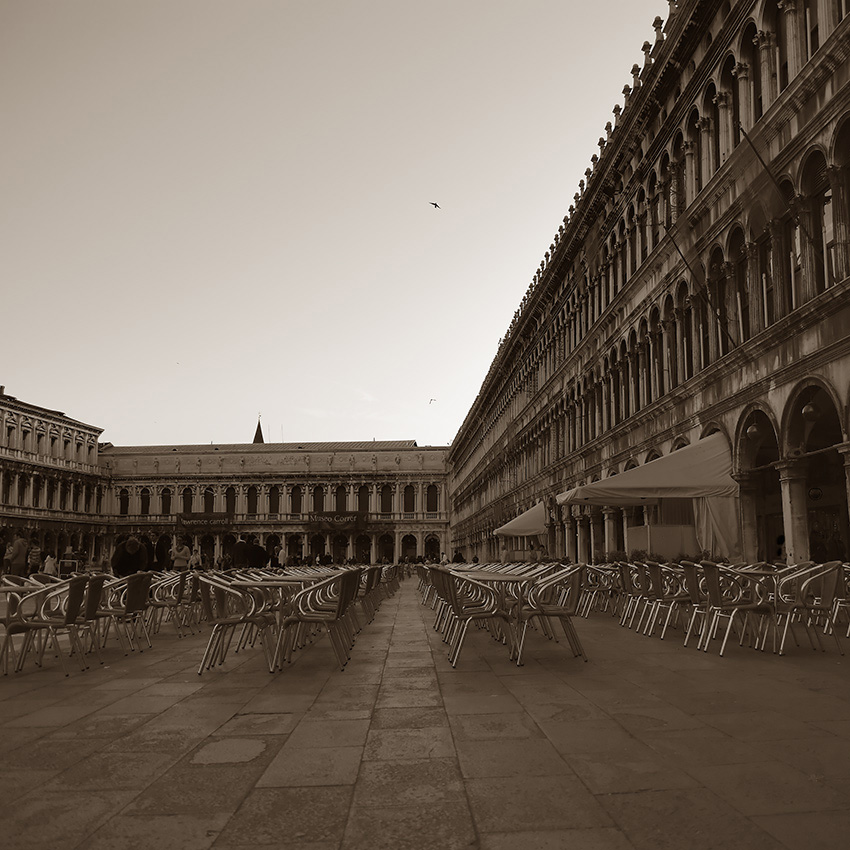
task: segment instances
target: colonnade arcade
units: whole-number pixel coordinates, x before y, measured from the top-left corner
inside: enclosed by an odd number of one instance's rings
[[[407,483],[403,482],[335,485],[315,484],[238,483],[126,484],[119,483],[114,488],[117,513],[122,516],[172,515],[178,513],[226,513],[241,516],[269,516],[288,515],[297,517],[304,513],[329,510],[387,514],[437,514],[442,500],[442,485],[426,482]]]
[[[814,376],[800,380],[793,388],[783,409],[776,412],[767,401],[753,402],[740,413],[732,429],[707,427],[701,437],[720,429],[727,435],[733,458],[733,476],[739,485],[740,556],[749,562],[847,559],[850,549],[850,439],[850,423],[842,421],[841,411],[846,411],[850,387],[844,387],[844,396],[826,379]],[[686,500],[663,500],[657,505],[640,507],[558,506],[551,497],[547,505],[551,519],[545,543],[550,554],[569,557],[572,561],[599,561],[629,554],[629,528],[646,525],[694,523]],[[689,443],[681,437],[673,442],[671,452]],[[654,450],[647,453],[644,463],[661,456]],[[638,465],[634,459],[625,464],[623,471]],[[605,477],[621,470],[612,467]],[[694,556],[699,552],[679,553]]]

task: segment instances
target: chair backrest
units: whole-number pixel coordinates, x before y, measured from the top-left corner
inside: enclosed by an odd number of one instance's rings
[[[80,575],[72,578],[67,584],[67,588],[56,592],[63,592],[67,589],[67,593],[64,604],[64,622],[66,625],[75,623],[79,617],[84,601],[86,586],[89,580],[86,575]]]
[[[95,618],[100,607],[103,593],[103,587],[108,577],[106,574],[98,574],[90,577],[88,581],[83,618],[88,621]]]
[[[134,573],[128,577],[127,589],[125,601],[125,613],[129,614],[143,611],[147,607],[149,598],[149,593],[153,577],[153,573],[150,572]]]

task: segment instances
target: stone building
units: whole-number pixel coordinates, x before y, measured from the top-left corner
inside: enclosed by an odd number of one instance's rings
[[[6,539],[19,527],[44,551],[62,556],[68,548],[87,561],[110,555],[117,539],[132,532],[142,537],[160,559],[167,555],[177,534],[188,538],[214,561],[228,552],[240,534],[251,534],[271,552],[277,544],[299,559],[329,554],[338,562],[353,558],[361,562],[422,556],[439,558],[446,549],[448,524],[444,448],[420,447],[413,441],[353,442],[119,447],[97,441],[103,430],[77,421],[61,413],[21,401],[0,389],[0,524]]]
[[[103,430],[72,419],[63,413],[27,403],[5,393],[5,387],[0,387],[0,520],[7,533],[16,528],[22,529],[43,549],[62,555],[69,547],[75,552],[83,551],[93,557],[100,556],[107,525],[104,508],[108,498],[108,485],[99,465],[98,439]]]
[[[738,490],[734,520],[739,554],[748,559],[848,557],[850,347],[850,17],[847,0],[670,0],[667,22],[657,17],[643,51],[569,208],[496,354],[482,387],[448,453],[452,546],[488,560],[501,554],[493,530],[543,500],[548,517],[541,541],[551,553],[586,560],[607,552],[646,548],[648,528],[695,525],[694,505],[687,499],[640,507],[559,505],[555,497],[569,488],[612,476],[720,432],[726,441]],[[508,548],[520,549],[526,541],[513,539]]]
[[[289,555],[303,558],[330,555],[338,562],[353,558],[362,563],[421,556],[439,557],[446,550],[448,522],[445,477],[445,448],[419,447],[413,440],[392,442],[259,443],[231,445],[102,447],[100,460],[108,474],[111,521],[117,533],[133,532],[149,539],[159,553],[168,548],[175,533],[186,536],[212,559],[218,559],[232,547],[239,534],[251,534],[270,552],[279,544]]]

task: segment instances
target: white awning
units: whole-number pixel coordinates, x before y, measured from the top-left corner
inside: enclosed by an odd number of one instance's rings
[[[608,478],[577,487],[556,496],[558,504],[635,505],[651,503],[660,498],[691,498],[738,495],[738,485],[731,476],[732,461],[728,443],[722,434],[716,433],[665,456]]]
[[[545,534],[547,530],[546,524],[547,516],[545,504],[541,501],[531,508],[495,530],[493,534],[504,536],[528,536]]]

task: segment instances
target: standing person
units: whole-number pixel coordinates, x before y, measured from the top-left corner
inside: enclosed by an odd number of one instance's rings
[[[48,575],[58,575],[58,568],[56,559],[51,552],[48,552],[44,560],[42,571]]]
[[[244,534],[240,534],[238,539],[233,548],[232,559],[232,566],[236,568],[248,567],[248,558],[249,546],[245,538]]]
[[[118,544],[112,557],[111,562],[114,575],[118,577],[124,577],[147,569],[148,561],[147,551],[136,536],[132,535],[124,541]]]
[[[5,546],[5,549],[3,557],[2,573],[7,574],[11,573],[11,559],[13,551],[13,541],[9,541]]]
[[[189,547],[184,539],[178,539],[177,544],[171,549],[170,556],[172,560],[172,565],[175,570],[182,571],[187,569],[192,554]]]
[[[16,530],[12,545],[12,549],[10,555],[10,574],[23,577],[27,575],[27,557],[29,548],[24,534],[21,530]]]
[[[40,546],[38,544],[37,540],[33,540],[27,556],[27,572],[31,575],[40,572],[42,567],[42,555]]]
[[[249,539],[248,560],[248,566],[254,568],[261,568],[266,566],[269,561],[269,555],[266,549],[257,542],[256,537],[252,535]]]
[[[188,563],[188,568],[192,570],[199,570],[203,568],[203,562],[201,554],[197,546],[193,550]]]

